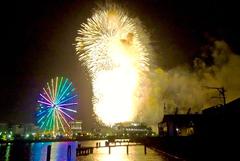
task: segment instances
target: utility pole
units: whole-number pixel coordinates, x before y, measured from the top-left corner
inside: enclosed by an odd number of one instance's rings
[[[218,97],[210,97],[213,98],[219,98],[223,100],[223,104],[225,107],[226,103],[226,98],[225,94],[226,90],[225,91],[224,87],[214,87],[204,86],[205,88],[210,89],[214,89],[218,91],[219,95]]]

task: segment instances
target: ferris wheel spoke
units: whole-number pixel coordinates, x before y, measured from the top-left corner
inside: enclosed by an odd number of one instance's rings
[[[51,118],[50,125],[49,125],[51,130],[54,131],[54,130],[55,126],[54,128],[55,120],[55,111],[57,110],[53,109],[52,115]]]
[[[57,103],[58,101],[58,100],[60,89],[61,91],[63,77],[61,77],[59,85],[57,90],[56,101]]]
[[[65,87],[68,81],[68,80],[67,78],[64,82],[62,87],[61,88],[59,93],[60,97],[59,96],[58,101],[60,101],[60,98],[64,89],[65,89]]]
[[[64,127],[61,119],[59,115],[60,115],[58,110],[56,110],[57,114],[58,120],[59,121],[61,126],[62,126],[63,131],[65,132],[65,128]]]
[[[61,107],[59,106],[58,108],[72,112],[76,113],[78,111],[74,110],[67,108]]]
[[[53,109],[51,109],[51,112],[50,110],[48,118],[46,125],[46,129],[48,126],[48,129],[50,129],[49,126],[49,122],[52,118],[53,117],[49,117],[52,113],[53,111]]]
[[[47,88],[49,92],[51,100],[52,100],[53,103],[54,101],[54,100],[50,87],[49,83],[47,81]]]
[[[77,105],[77,102],[73,102],[75,103],[70,103],[62,104],[58,104],[58,106],[63,107],[61,106],[66,106]]]
[[[50,127],[51,130],[54,131],[55,117],[55,110],[53,110],[51,118]]]
[[[45,97],[40,93],[40,96],[46,100],[47,102],[51,104],[52,102]]]
[[[63,92],[60,97],[59,96],[58,102],[62,100],[61,99],[64,95],[68,89],[69,89],[72,84],[71,82]]]
[[[36,114],[36,116],[39,116],[45,113],[50,109],[49,108],[43,109],[41,110],[44,110]]]
[[[59,113],[61,117],[64,121],[69,128],[70,126],[65,118],[62,114],[62,111],[58,109],[59,111]]]
[[[72,117],[62,110],[60,109],[58,109],[59,111],[72,120],[74,120]]]
[[[38,102],[43,104],[51,106],[53,104],[50,104],[46,102],[38,100]]]
[[[58,120],[57,115],[57,110],[55,110],[55,122],[56,126],[55,124],[55,131],[56,129],[59,130]]]
[[[51,98],[45,88],[43,88],[44,91],[47,96],[51,102],[53,102],[52,98]]]
[[[40,123],[46,116],[47,115],[43,115],[37,122],[38,123]]]
[[[78,96],[76,95],[73,96],[59,102],[59,104],[61,104],[70,100]]]
[[[46,119],[45,119],[40,127],[41,129],[45,123],[49,120],[49,116],[50,116],[52,110],[52,108],[50,112],[49,110],[49,113],[46,115],[45,116]]]
[[[57,110],[53,110],[52,117],[52,124],[51,122],[52,127],[52,131],[55,132],[55,111]]]
[[[54,117],[50,116],[49,121],[47,125],[47,129],[52,130],[52,122],[53,118]],[[54,111],[54,110],[53,109],[53,111]],[[52,113],[53,113],[53,112],[52,111]],[[52,114],[51,113],[51,115],[52,115]]]
[[[55,99],[56,102],[57,100],[57,96],[58,82],[58,77],[56,78],[55,87],[54,93]]]
[[[52,78],[51,81],[51,85],[52,89],[51,87],[52,91],[52,94],[54,102],[55,102],[56,99],[54,93],[55,95],[54,82]]]
[[[68,81],[68,79],[66,79],[63,85],[63,87],[62,87],[60,92],[62,92],[66,85]]]

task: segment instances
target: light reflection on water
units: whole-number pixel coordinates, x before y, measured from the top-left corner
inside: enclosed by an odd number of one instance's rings
[[[157,152],[147,148],[147,155],[144,154],[144,146],[140,145],[136,146],[129,146],[128,153],[127,155],[127,150],[126,146],[120,147],[111,147],[111,154],[109,154],[109,147],[99,148],[94,148],[93,154],[90,154],[86,156],[80,156],[76,157],[76,148],[79,142],[38,142],[40,143],[35,143],[23,145],[23,144],[18,145],[10,144],[6,145],[5,150],[5,155],[0,157],[5,161],[10,161],[15,159],[19,160],[42,161],[46,161],[47,155],[47,149],[48,145],[51,145],[51,161],[168,161],[173,160],[162,155]],[[101,141],[86,141],[80,142],[81,146],[90,146],[95,147],[97,142],[101,142],[101,146],[104,146],[106,139]],[[67,155],[68,146],[71,146],[71,156]],[[27,153],[29,155],[26,160]],[[27,148],[28,152],[24,149]]]
[[[148,148],[147,149],[147,153],[145,156],[144,151],[144,146],[129,146],[129,153],[127,156],[127,152],[126,147],[115,147],[111,148],[111,154],[109,154],[109,148],[100,148],[94,149],[94,154],[86,156],[80,156],[76,159],[79,161],[167,161],[168,159],[156,152]]]
[[[9,161],[10,153],[11,148],[11,144],[9,143],[7,146],[5,156],[5,161]]]
[[[46,161],[47,155],[47,149],[48,145],[51,145],[51,161],[75,161],[76,159],[76,150],[77,142],[44,142],[40,143],[32,143],[31,148],[31,156],[30,160],[33,161]],[[71,148],[71,157],[68,157],[67,153],[67,149],[70,144]]]

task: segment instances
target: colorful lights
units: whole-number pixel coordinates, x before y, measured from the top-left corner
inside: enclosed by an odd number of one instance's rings
[[[70,125],[67,123],[74,120],[74,113],[76,113],[77,97],[78,96],[74,93],[75,89],[73,88],[72,83],[67,79],[62,78],[64,77],[56,77],[55,79],[51,79],[51,81],[47,83],[46,87],[44,87],[42,93],[40,93],[40,97],[37,102],[39,103],[38,108],[36,113],[37,121],[38,126],[45,131],[62,132],[68,132]]]

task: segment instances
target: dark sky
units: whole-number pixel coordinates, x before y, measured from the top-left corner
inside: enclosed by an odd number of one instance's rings
[[[80,64],[75,53],[74,44],[76,35],[81,23],[85,21],[87,17],[90,17],[92,10],[96,6],[94,1],[58,0],[37,0],[33,1],[13,1],[3,5],[4,9],[2,12],[2,36],[1,67],[2,71],[1,76],[1,83],[3,90],[1,91],[0,118],[0,122],[34,122],[34,111],[37,105],[36,101],[43,86],[52,78],[58,76],[63,76],[68,77],[76,88],[79,95],[79,119],[83,120],[85,126],[93,126],[94,120],[92,116],[91,94],[91,87],[90,80],[86,71]],[[238,4],[229,1],[221,2],[208,0],[192,1],[140,0],[132,0],[130,1],[119,1],[129,12],[130,16],[137,16],[143,23],[151,36],[156,53],[163,53],[164,62],[159,64],[166,68],[170,68],[183,63],[189,63],[199,52],[201,46],[207,41],[204,37],[204,33],[208,33],[212,36],[226,40],[236,53],[240,53],[240,37],[238,21]],[[178,57],[177,61],[173,58]]]

